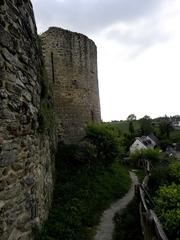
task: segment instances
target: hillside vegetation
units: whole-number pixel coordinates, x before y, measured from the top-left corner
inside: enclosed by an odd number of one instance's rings
[[[95,232],[95,228],[99,223],[102,212],[115,200],[122,197],[128,190],[130,186],[130,180],[127,169],[120,165],[121,159],[129,155],[129,147],[137,136],[147,135],[153,132],[160,139],[160,146],[164,150],[167,146],[175,141],[180,142],[180,131],[171,128],[169,119],[159,119],[153,120],[148,117],[138,120],[97,124],[91,124],[86,127],[86,136],[79,145],[66,145],[62,143],[59,146],[56,158],[56,179],[52,206],[47,220],[41,230],[35,229],[34,232],[35,240],[80,240],[78,239],[88,240],[92,239]],[[169,158],[164,154],[160,154],[158,150],[149,150],[145,151],[143,156],[149,159],[154,167],[152,177],[149,184],[149,187],[156,203],[156,210],[170,238],[178,239],[177,221],[179,218],[179,206],[175,207],[179,193],[174,194],[179,188],[179,171],[175,161],[174,165],[169,165]],[[113,239],[119,239],[119,236],[123,234],[125,240],[128,235],[128,228],[137,221],[134,217],[137,213],[137,202],[132,202],[123,214],[125,220],[124,225],[124,231],[118,231],[122,219],[118,213],[115,219],[117,228]],[[169,209],[168,207],[160,204],[170,201],[167,196],[166,192],[173,195],[174,202],[172,205],[175,209]],[[142,152],[135,154],[130,157],[131,166],[137,166],[139,157],[142,157]],[[137,230],[137,237],[141,238],[140,228],[136,229],[132,227],[135,235]],[[160,186],[164,184],[168,185],[166,190]],[[172,217],[175,212],[175,219]],[[171,222],[167,221],[170,217]]]

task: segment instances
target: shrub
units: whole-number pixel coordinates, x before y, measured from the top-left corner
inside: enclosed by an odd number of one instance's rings
[[[159,149],[147,149],[143,151],[143,154],[144,158],[150,161],[152,165],[157,165],[159,162],[161,158],[161,153],[160,155]]]
[[[161,158],[161,155],[158,149],[145,149],[143,150],[137,150],[134,152],[130,154],[130,159],[134,164],[138,164],[138,161],[141,160],[145,159],[150,161],[152,165],[154,165],[158,164]]]
[[[130,239],[137,240],[141,240],[143,239],[140,222],[140,218],[138,206],[139,203],[137,199],[135,198],[128,204],[127,208],[122,211],[116,213],[114,219],[113,219],[115,223],[115,227],[113,235],[113,240],[126,240]]]
[[[86,138],[89,142],[95,146],[97,153],[97,157],[100,162],[106,165],[111,163],[119,156],[121,152],[121,148],[120,137],[116,131],[112,128],[105,126],[107,125],[99,124],[88,124],[86,128]]]
[[[128,152],[130,147],[133,143],[134,141],[134,135],[129,134],[125,133],[123,137],[122,143],[124,147],[126,152]]]
[[[92,145],[88,143],[84,143],[83,145],[70,144],[68,145],[61,143],[60,143],[58,147],[57,159],[56,164],[56,169],[59,170],[63,167],[65,169],[69,171],[76,171],[81,169],[85,167],[85,168],[89,168],[96,165],[97,160],[97,156],[95,147]]]
[[[138,166],[138,161],[142,159],[143,159],[143,152],[139,150],[137,150],[135,151],[129,154],[131,155],[129,157],[132,164]]]
[[[154,195],[156,190],[158,189],[160,185],[168,184],[170,183],[169,172],[169,167],[167,163],[161,163],[158,167],[154,168],[151,174],[151,176],[148,183],[148,187],[152,195]]]
[[[176,162],[178,161],[171,163],[169,166],[169,174],[171,178],[171,180],[176,182],[179,183],[180,183],[180,162]]]
[[[180,235],[179,229],[180,217],[180,185],[176,185],[175,183],[170,184],[172,185],[167,186],[165,185],[160,187],[158,191],[156,193],[156,197],[154,197],[154,200],[156,205],[155,210],[159,216],[165,229],[166,231],[167,229],[170,239],[177,239]]]
[[[65,152],[59,152],[59,157],[56,159],[58,167],[56,175],[56,180],[54,192],[52,208],[50,210],[49,216],[40,233],[38,230],[34,235],[36,240],[55,240],[59,239],[68,240],[77,240],[81,239],[86,240],[92,239],[94,227],[99,223],[100,217],[104,209],[106,209],[112,201],[123,196],[130,186],[130,179],[127,170],[125,169],[117,163],[115,163],[111,166],[99,166],[95,168],[87,168],[86,165],[72,169],[70,164],[72,164],[71,160],[68,160],[66,154],[70,150],[69,157],[74,156],[75,152],[80,148],[75,146],[69,148],[64,145]]]

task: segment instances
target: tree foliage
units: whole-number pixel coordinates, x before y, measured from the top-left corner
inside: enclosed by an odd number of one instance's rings
[[[122,145],[123,145],[126,152],[128,152],[130,147],[134,141],[134,136],[130,134],[127,134],[125,133],[122,140]]]
[[[135,132],[133,122],[134,121],[130,121],[129,124],[129,131],[131,135],[134,135]]]
[[[149,160],[153,166],[154,165],[155,165],[160,162],[158,161],[161,159],[161,155],[158,149],[146,149],[142,150],[137,150],[134,152],[130,154],[130,160],[136,164],[137,164],[139,160],[144,160],[142,159]]]
[[[131,121],[136,120],[136,115],[135,114],[131,114],[127,117],[127,121]]]
[[[151,121],[150,117],[146,116],[141,119],[140,120],[140,125],[141,135],[147,135],[153,132],[152,123],[152,119]]]
[[[179,183],[180,183],[180,162],[174,161],[176,162],[171,163],[169,166],[169,174],[172,180],[173,181]]]
[[[146,115],[142,118],[145,119],[151,120],[150,119],[152,118],[150,116]]]
[[[159,124],[159,128],[161,137],[166,136],[168,139],[170,135],[170,133],[173,129],[171,123],[169,119],[166,119],[162,120]]]

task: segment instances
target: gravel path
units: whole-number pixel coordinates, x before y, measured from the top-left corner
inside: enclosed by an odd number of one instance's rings
[[[111,205],[109,209],[105,210],[102,217],[99,225],[97,229],[96,236],[95,234],[94,240],[112,240],[112,238],[114,227],[113,218],[116,212],[117,212],[122,209],[126,208],[126,207],[131,200],[133,199],[134,195],[134,185],[138,183],[138,179],[136,175],[132,172],[130,171],[129,173],[132,180],[131,188],[129,190],[125,195],[124,197],[120,199],[116,202]]]

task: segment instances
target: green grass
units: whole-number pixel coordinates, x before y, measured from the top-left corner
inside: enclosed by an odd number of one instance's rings
[[[143,240],[141,229],[139,213],[138,202],[136,198],[126,207],[128,208],[124,209],[122,213],[117,212],[114,218],[115,226],[115,228],[113,236],[113,240]]]
[[[118,124],[117,124],[119,127],[120,131],[124,134],[125,133],[129,134],[129,122],[125,121],[121,121],[123,122],[118,122]]]
[[[114,163],[110,166],[103,167],[103,166],[94,167],[89,169],[85,166],[74,170],[68,169],[66,163],[57,158],[58,164],[58,169],[56,182],[54,190],[54,198],[48,219],[40,232],[36,230],[34,234],[35,236],[35,240],[87,240],[92,239],[96,225],[98,225],[103,210],[109,207],[110,203],[117,199],[122,197],[128,190],[131,182],[128,173],[128,171],[117,163]]]
[[[170,134],[170,138],[172,141],[173,142],[180,143],[180,130],[176,130],[174,129]]]
[[[113,121],[115,122],[111,122],[112,127],[113,125],[118,128],[121,132],[123,134],[129,134],[129,122],[127,121]],[[138,120],[134,120],[136,121],[133,121],[134,130],[136,131],[136,130],[140,129],[140,122]]]

